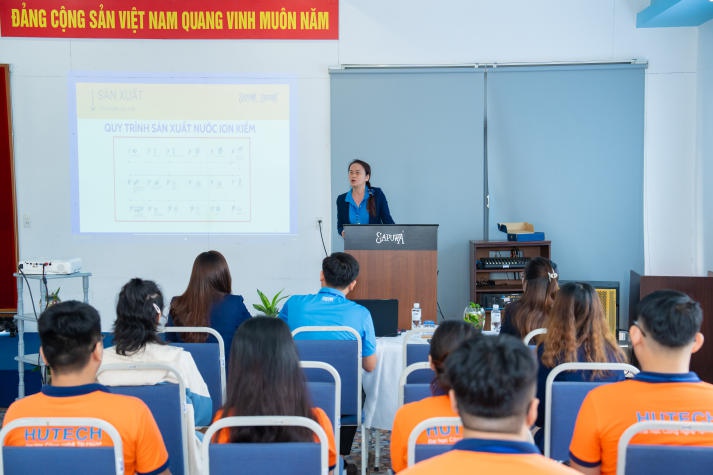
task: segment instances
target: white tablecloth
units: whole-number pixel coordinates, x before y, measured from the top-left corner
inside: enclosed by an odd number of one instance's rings
[[[374,428],[386,430],[391,430],[394,417],[398,407],[398,397],[400,377],[404,366],[403,359],[403,344],[405,336],[409,338],[409,344],[413,343],[428,344],[427,335],[406,333],[396,337],[383,337],[377,338],[377,345],[376,349],[377,363],[375,370],[370,373],[363,372],[362,382],[366,397],[363,408],[364,416],[364,426],[368,428]],[[495,334],[495,332],[485,331],[484,334]]]
[[[362,382],[366,397],[363,410],[365,427],[378,429],[391,430],[394,417],[398,407],[398,400],[399,382],[403,368],[403,343],[407,333],[396,337],[383,337],[377,338],[377,345],[376,349],[377,363],[375,370],[370,373],[364,372]],[[417,343],[428,344],[427,340],[418,335],[409,339],[409,343]]]

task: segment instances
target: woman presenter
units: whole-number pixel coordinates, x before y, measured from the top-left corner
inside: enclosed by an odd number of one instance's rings
[[[390,214],[388,203],[384,194],[380,188],[372,187],[370,183],[371,168],[369,164],[361,160],[356,159],[349,164],[348,173],[351,190],[337,197],[337,228],[339,235],[344,236],[344,224],[395,224]]]

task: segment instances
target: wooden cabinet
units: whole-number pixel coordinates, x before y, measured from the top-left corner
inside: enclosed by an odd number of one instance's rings
[[[522,242],[514,241],[470,241],[470,299],[484,307],[488,310],[488,316],[493,303],[498,303],[503,308],[507,300],[517,296],[522,293],[521,273],[525,264],[517,262],[540,256],[550,259],[551,241],[543,241]],[[505,261],[503,265],[509,265],[509,267],[501,268],[479,268],[480,259],[500,258]],[[486,329],[488,324],[489,318],[486,318]]]
[[[657,290],[668,289],[678,290],[686,294],[701,305],[704,317],[700,331],[703,335],[706,342],[700,349],[691,356],[690,369],[694,372],[703,380],[709,383],[713,383],[713,347],[710,343],[713,339],[713,318],[709,318],[713,313],[713,275],[710,271],[707,277],[693,276],[651,276],[641,275],[631,270],[630,275],[629,309],[628,322],[632,323],[636,318],[636,308],[643,297]]]

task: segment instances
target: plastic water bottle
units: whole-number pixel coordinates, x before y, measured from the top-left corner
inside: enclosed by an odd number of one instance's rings
[[[491,315],[491,330],[499,333],[501,326],[501,316],[500,309],[498,304],[493,304]]]
[[[415,329],[421,326],[421,310],[420,305],[417,301],[416,304],[415,302],[411,311],[412,319],[412,329]]]

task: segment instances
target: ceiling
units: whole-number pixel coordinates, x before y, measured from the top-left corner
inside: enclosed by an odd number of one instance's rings
[[[678,27],[699,26],[713,18],[713,0],[651,0],[650,5],[637,14],[637,28],[670,27]]]

